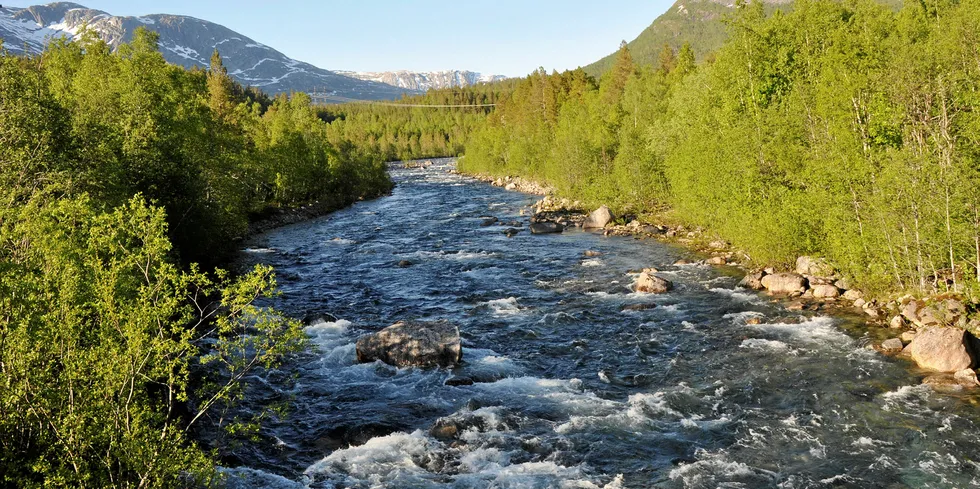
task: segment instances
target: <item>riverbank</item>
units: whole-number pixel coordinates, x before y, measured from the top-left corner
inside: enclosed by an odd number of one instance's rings
[[[307,325],[305,331],[317,348],[255,386],[242,408],[249,409],[290,396],[290,417],[267,419],[255,441],[236,446],[226,459],[245,479],[237,487],[303,488],[311,485],[417,487],[423,488],[526,487],[694,488],[742,485],[762,488],[822,486],[846,476],[849,487],[967,487],[976,474],[960,461],[980,448],[980,412],[969,402],[976,394],[938,395],[911,368],[867,350],[859,317],[786,310],[784,301],[739,288],[740,271],[699,264],[704,257],[682,246],[573,230],[545,236],[529,234],[530,206],[539,198],[482,184],[435,166],[391,171],[397,186],[391,196],[258,236],[242,255],[243,262],[269,265],[280,271],[280,294],[266,303],[294,317],[327,317]],[[442,321],[459,326],[463,361],[451,369],[398,368],[382,363],[357,363],[357,341],[398,321]],[[653,268],[674,286],[667,294],[636,293],[631,284],[643,268]],[[505,230],[516,220],[521,231],[509,237]],[[273,380],[296,379],[288,389]]]
[[[975,369],[980,343],[974,335],[980,330],[980,317],[975,313],[979,307],[956,295],[940,294],[918,297],[899,291],[870,295],[856,287],[823,257],[799,256],[791,269],[753,263],[748,254],[721,239],[714,238],[702,228],[649,220],[650,215],[612,216],[605,207],[590,212],[578,201],[556,197],[553,188],[519,177],[496,177],[482,174],[471,176],[478,180],[508,190],[544,196],[531,207],[531,222],[554,222],[561,228],[590,226],[584,222],[601,213],[604,219],[595,227],[606,236],[630,236],[640,239],[653,239],[682,246],[704,256],[700,263],[715,266],[736,268],[744,277],[739,286],[769,295],[782,301],[787,310],[853,315],[863,318],[871,342],[866,346],[885,355],[903,357],[924,373],[923,383],[942,389],[973,389],[980,386]]]

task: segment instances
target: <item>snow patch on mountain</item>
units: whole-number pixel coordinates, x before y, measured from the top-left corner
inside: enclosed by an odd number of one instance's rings
[[[0,38],[5,48],[14,54],[40,53],[50,40],[64,36],[70,39],[76,38],[86,26],[97,34],[113,48],[131,40],[135,29],[143,27],[159,33],[159,49],[168,62],[188,67],[208,67],[213,49],[218,49],[230,74],[241,83],[260,87],[268,93],[298,91],[336,94],[343,97],[357,99],[398,99],[405,93],[414,94],[417,90],[346,76],[289,58],[276,50],[220,25],[192,17],[162,14],[153,14],[136,17],[118,16],[72,3],[58,2],[24,8],[0,7]]]
[[[383,83],[397,87],[406,89],[423,91],[433,89],[471,86],[480,83],[488,83],[502,80],[508,77],[500,75],[487,75],[475,72],[462,70],[448,70],[429,72],[415,72],[404,70],[397,71],[371,72],[338,71],[338,73],[355,78]]]

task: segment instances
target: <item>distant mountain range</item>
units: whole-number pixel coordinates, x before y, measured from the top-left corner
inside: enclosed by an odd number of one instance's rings
[[[471,71],[451,70],[428,72],[414,72],[402,70],[398,71],[376,72],[364,72],[336,71],[341,74],[358,79],[378,82],[410,90],[419,90],[423,91],[433,89],[471,86],[480,83],[490,83],[503,80],[508,77],[500,75],[485,75]]]
[[[270,94],[292,91],[312,92],[335,95],[343,98],[374,100],[399,98],[403,94],[417,94],[429,88],[463,86],[487,79],[479,74],[465,71],[453,71],[430,73],[392,72],[367,74],[326,70],[288,57],[272,48],[218,24],[187,16],[156,14],[137,17],[117,16],[70,2],[59,2],[23,8],[0,7],[0,36],[6,49],[15,54],[42,52],[49,39],[65,36],[73,38],[86,26],[95,31],[114,48],[130,40],[136,28],[145,27],[160,34],[160,51],[169,62],[187,67],[208,67],[212,50],[217,48],[230,75],[242,84],[258,87]]]
[[[734,10],[735,0],[678,0],[670,9],[656,19],[635,39],[627,44],[634,61],[640,64],[655,64],[659,62],[659,55],[666,43],[677,51],[686,41],[690,43],[697,57],[701,58],[721,47],[727,38],[727,30],[722,20]],[[614,61],[616,46],[610,46],[611,54],[585,67],[584,71],[597,77],[610,69]],[[762,0],[768,11],[791,8],[793,0]],[[881,3],[897,9],[902,6],[903,0],[877,0]]]

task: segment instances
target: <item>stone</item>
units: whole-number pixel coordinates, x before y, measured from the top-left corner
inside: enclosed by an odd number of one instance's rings
[[[834,285],[843,290],[848,290],[852,288],[851,281],[845,277],[842,277],[834,282]]]
[[[689,265],[691,263],[687,260],[683,259],[680,259],[676,261],[672,264],[679,266],[685,265]]]
[[[824,259],[807,256],[800,256],[796,262],[796,273],[803,275],[811,275],[819,277],[832,277],[835,275],[835,271],[833,267],[827,263]]]
[[[886,340],[881,343],[881,348],[884,352],[891,353],[897,353],[903,350],[904,346],[902,340],[898,338],[892,338],[887,340]]]
[[[409,267],[413,265],[414,263],[408,260],[402,260],[398,262],[397,266],[403,268]]]
[[[761,280],[761,284],[771,293],[776,294],[784,294],[803,293],[807,287],[806,280],[802,275],[794,273],[777,273],[764,276]]]
[[[530,224],[530,230],[532,234],[543,234],[562,233],[564,230],[564,226],[558,223],[548,221],[544,222],[535,222]]]
[[[726,241],[722,240],[715,240],[711,242],[710,242],[708,246],[713,249],[720,250],[726,249],[728,247],[728,243]]]
[[[498,219],[499,218],[490,216],[491,217],[484,217],[481,223],[481,227],[487,227],[498,223]]]
[[[933,327],[918,333],[905,350],[920,367],[924,369],[942,372],[956,372],[974,366],[974,359],[969,345],[970,335],[965,331],[957,328]]]
[[[878,308],[871,304],[866,304],[863,308],[864,313],[873,318],[877,318],[881,315],[881,311]]]
[[[959,383],[969,386],[974,387],[980,385],[980,381],[978,381],[977,375],[976,371],[971,368],[967,368],[956,372],[954,375],[954,379]]]
[[[833,285],[825,284],[821,284],[813,287],[813,297],[817,299],[824,299],[835,298],[840,296],[840,292],[838,288]]]
[[[850,301],[855,301],[859,299],[863,299],[864,295],[862,291],[855,289],[850,289],[845,291],[842,295],[843,299]]]
[[[512,191],[517,190],[518,187],[516,183],[512,182],[510,183],[509,183],[505,186],[505,190]]]
[[[513,228],[508,228],[503,231],[503,233],[508,237],[512,237],[515,235],[519,234],[521,231],[521,229]]]
[[[869,303],[866,300],[862,298],[858,298],[853,302],[853,306],[856,308],[862,308]]]
[[[635,291],[638,292],[660,294],[668,292],[674,285],[669,281],[652,274],[653,273],[642,272],[637,277],[635,283]]]
[[[361,337],[356,344],[356,353],[358,362],[365,363],[379,360],[385,363],[399,367],[448,367],[459,363],[462,358],[462,352],[458,327],[444,321],[436,322],[399,322],[376,333]]]
[[[583,252],[583,256],[588,257],[595,257],[602,256],[602,253],[598,251],[592,250],[587,250]]]
[[[762,290],[765,288],[762,284],[762,279],[765,275],[765,271],[757,271],[759,272],[749,273],[737,284],[741,287],[747,288],[755,290]]]
[[[447,418],[442,418],[437,421],[430,430],[430,435],[434,438],[445,441],[456,438],[459,434],[459,428],[454,420]]]
[[[917,334],[917,332],[913,331],[906,331],[902,333],[900,337],[904,344],[908,344],[911,343]]]
[[[706,260],[705,263],[711,265],[723,265],[727,264],[727,260],[722,256],[715,256]]]
[[[643,311],[652,309],[656,308],[657,305],[653,303],[642,303],[638,304],[630,304],[622,306],[620,310],[623,311]]]
[[[582,227],[585,229],[591,229],[602,228],[611,222],[614,218],[613,214],[610,211],[607,206],[603,205],[588,215],[588,216],[583,222]]]
[[[805,307],[804,303],[800,301],[794,301],[786,306],[787,311],[802,311],[806,308]]]
[[[889,327],[893,329],[903,329],[906,327],[906,323],[904,319],[901,315],[896,315],[891,319],[889,323]]]

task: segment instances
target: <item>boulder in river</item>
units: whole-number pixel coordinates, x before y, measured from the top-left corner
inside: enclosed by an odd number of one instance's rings
[[[927,329],[917,334],[904,351],[922,368],[940,372],[954,372],[973,367],[975,363],[970,344],[972,336],[964,330],[956,328],[937,327]]]
[[[812,288],[813,293],[813,297],[817,299],[822,299],[835,298],[840,296],[840,292],[838,288],[833,285],[825,284],[820,284],[822,285],[817,285]]]
[[[356,344],[357,361],[364,363],[379,360],[388,364],[400,367],[432,367],[436,366],[449,367],[461,362],[462,354],[459,331],[457,327],[445,321],[435,322],[399,322],[376,333],[361,337]]]
[[[791,294],[798,293],[802,294],[807,289],[807,281],[802,275],[795,273],[778,273],[767,275],[761,278],[761,285],[771,293],[776,294]]]
[[[583,222],[582,227],[586,229],[603,228],[614,219],[614,217],[607,206],[603,205],[588,215],[588,216]]]
[[[767,274],[763,271],[752,272],[748,274],[739,282],[739,286],[755,290],[761,290],[765,289],[762,283],[762,278]]]
[[[532,234],[541,234],[562,233],[564,230],[564,226],[558,223],[549,221],[544,221],[542,222],[535,222],[530,224],[530,230]]]
[[[713,256],[704,261],[709,265],[726,265],[727,261],[725,257],[721,256]]]
[[[635,284],[635,291],[638,292],[660,294],[668,292],[673,286],[671,282],[665,279],[659,277],[651,273],[645,272],[641,272],[637,277]]]

